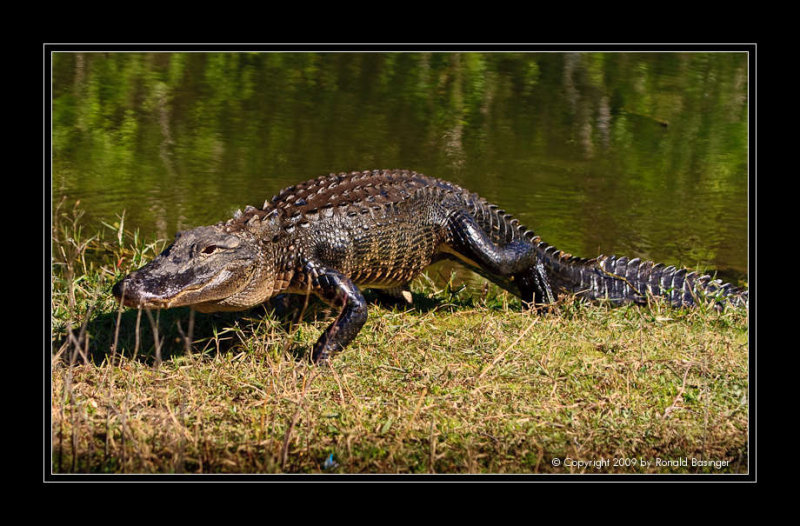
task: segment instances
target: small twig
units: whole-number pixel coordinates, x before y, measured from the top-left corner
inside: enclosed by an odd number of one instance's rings
[[[86,318],[82,324],[77,337],[74,334],[69,326],[67,328],[68,337],[75,349],[71,360],[73,364],[75,360],[75,352],[79,352],[85,363],[88,363],[88,339],[86,336],[86,332],[89,318],[94,307],[90,306],[86,314]]]
[[[188,429],[186,428],[185,424],[178,420],[170,405],[168,400],[165,400],[165,408],[175,427],[184,438],[194,443],[195,441]],[[185,404],[179,400],[178,402],[181,415],[181,420],[185,420]]]
[[[289,445],[291,434],[296,424],[300,411],[301,407],[299,405],[291,420],[288,428],[285,434],[283,443],[282,447],[281,464],[281,470],[285,472],[285,467],[288,461],[288,453]]]
[[[417,416],[420,410],[423,401],[428,391],[428,387],[424,386],[422,393],[419,397],[412,416],[408,420],[404,429],[403,434],[404,435],[407,433],[410,426]]]
[[[345,401],[345,398],[341,382],[337,373],[334,367],[330,367],[330,371],[331,371],[337,384],[339,390],[342,403],[346,402]],[[355,397],[352,392],[351,393],[348,387],[348,391],[353,398],[355,399]]]
[[[190,309],[190,313],[188,325],[188,335],[184,333],[179,320],[176,324],[179,333],[185,344],[185,349],[187,357],[191,357],[191,345],[193,337],[194,317],[194,309]]]
[[[135,328],[135,338],[134,351],[132,357],[132,361],[135,361],[140,343],[140,323],[142,310],[140,306],[137,310],[137,316]]]
[[[146,308],[145,307],[145,311],[149,319],[153,333],[155,350],[156,367],[160,366],[162,362],[161,355],[161,347],[158,332],[158,323],[154,320],[150,309]]]

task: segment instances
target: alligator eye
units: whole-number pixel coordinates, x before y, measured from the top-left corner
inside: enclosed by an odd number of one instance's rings
[[[210,245],[208,246],[202,250],[202,254],[210,255],[211,254],[218,250],[219,247],[215,245]]]

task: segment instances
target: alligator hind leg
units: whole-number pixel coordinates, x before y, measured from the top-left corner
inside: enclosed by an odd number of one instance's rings
[[[313,363],[322,363],[327,362],[331,355],[347,346],[355,337],[363,326],[367,318],[367,303],[359,290],[349,278],[335,270],[315,268],[313,274],[312,291],[329,305],[342,308],[335,320],[322,335],[314,346],[312,354]]]
[[[449,223],[450,242],[449,247],[454,255],[472,265],[476,264],[486,271],[492,274],[513,279],[523,300],[529,304],[553,303],[554,299],[549,281],[542,263],[536,255],[535,247],[523,239],[513,241],[502,246],[495,243],[470,215],[462,212],[451,216]]]

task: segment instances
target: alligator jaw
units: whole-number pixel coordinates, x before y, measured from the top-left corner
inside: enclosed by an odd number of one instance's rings
[[[140,271],[135,272],[127,276],[113,287],[112,294],[125,306],[135,308],[151,308],[164,309],[185,306],[196,306],[201,312],[212,312],[218,310],[231,310],[224,307],[217,307],[217,303],[237,294],[244,289],[252,276],[252,272],[247,272],[236,288],[223,288],[224,294],[219,291],[220,285],[224,285],[231,277],[231,272],[226,269],[221,269],[208,280],[201,282],[188,284],[181,287],[163,287],[163,292],[155,294],[152,290],[160,287],[151,287],[152,283],[158,283],[158,278],[149,278]]]
[[[164,309],[191,304],[191,302],[180,301],[191,293],[202,290],[208,286],[208,282],[194,285],[189,285],[180,289],[161,295],[148,292],[141,284],[136,273],[133,273],[114,285],[112,293],[121,304],[128,307],[137,308],[153,308]],[[218,276],[225,271],[220,271],[212,280],[212,282],[217,280]]]
[[[127,278],[114,285],[112,292],[119,302],[126,307],[152,309],[168,309],[172,307],[179,307],[190,303],[181,302],[181,298],[192,292],[202,290],[206,285],[190,286],[176,292],[176,294],[171,296],[161,296],[142,290],[132,290],[129,294],[127,284],[128,280]]]

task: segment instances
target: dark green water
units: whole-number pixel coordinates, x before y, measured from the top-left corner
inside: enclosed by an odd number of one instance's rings
[[[127,227],[150,237],[171,238],[177,230],[219,221],[246,204],[258,206],[286,185],[331,172],[381,168],[406,168],[450,180],[478,192],[521,219],[552,245],[585,257],[612,253],[719,271],[723,276],[741,280],[747,271],[748,171],[748,66],[746,53],[487,53],[55,53],[52,62],[52,202],[79,200],[89,219],[114,222],[124,209]]]

